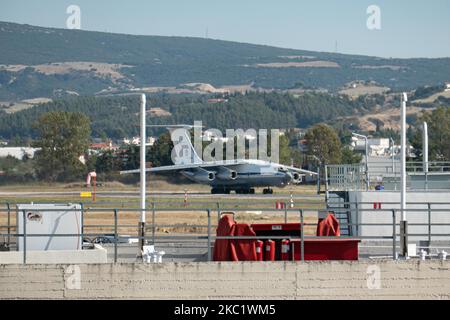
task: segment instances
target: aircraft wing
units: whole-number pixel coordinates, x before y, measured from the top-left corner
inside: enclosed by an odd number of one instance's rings
[[[288,169],[290,171],[299,172],[297,173],[304,174],[312,175],[316,175],[319,173],[311,171],[298,168],[290,166],[284,166],[284,168]]]
[[[151,168],[146,168],[145,172],[166,172],[184,170],[200,168],[210,168],[226,166],[237,165],[245,163],[244,161],[233,160],[231,161],[219,161],[199,163],[197,164],[177,165],[163,166]],[[133,169],[135,170],[120,171],[120,174],[139,173],[141,169]]]

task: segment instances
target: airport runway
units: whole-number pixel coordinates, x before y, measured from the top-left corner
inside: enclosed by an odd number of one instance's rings
[[[290,193],[284,193],[267,195],[259,194],[212,194],[205,192],[195,192],[189,193],[188,191],[188,198],[233,199],[269,199],[290,198]],[[12,191],[5,191],[0,193],[0,197],[18,197],[16,198],[25,197],[35,198],[56,196],[63,197],[75,197],[80,196],[80,191],[47,191],[43,192],[37,191],[26,191],[22,192]],[[133,191],[106,191],[96,193],[97,198],[139,198],[139,192]],[[147,193],[147,198],[183,198],[185,194],[184,192],[161,191],[156,193],[151,192]],[[310,195],[292,194],[293,199],[304,200],[322,200],[324,195],[318,195],[312,194]]]

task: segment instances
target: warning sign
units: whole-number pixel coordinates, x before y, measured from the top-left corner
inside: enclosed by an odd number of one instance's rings
[[[80,192],[80,197],[92,197],[92,193],[90,192]]]

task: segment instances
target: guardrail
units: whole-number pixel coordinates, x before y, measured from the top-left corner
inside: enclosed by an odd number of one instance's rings
[[[306,234],[305,229],[309,227],[316,227],[318,223],[305,222],[305,216],[316,219],[319,211],[331,211],[337,214],[341,212],[355,212],[357,216],[364,212],[387,213],[391,215],[390,222],[380,223],[363,223],[356,221],[341,222],[340,226],[349,228],[374,227],[390,227],[392,231],[389,235],[374,235],[366,236],[356,235],[357,239],[378,241],[383,239],[392,243],[392,257],[396,260],[399,235],[399,224],[397,220],[401,211],[400,209],[377,209],[361,208],[364,204],[368,205],[372,203],[356,203],[346,202],[341,204],[351,206],[347,208],[325,208],[321,209],[304,207],[300,208],[286,208],[278,210],[270,208],[234,208],[222,207],[217,204],[202,208],[171,208],[157,207],[155,203],[151,203],[144,211],[152,218],[146,225],[146,233],[143,237],[138,234],[138,224],[123,224],[118,221],[130,215],[137,221],[143,209],[135,208],[89,208],[81,207],[81,218],[83,222],[81,232],[76,234],[27,234],[25,213],[31,211],[43,211],[41,209],[17,211],[12,204],[5,204],[3,209],[0,209],[0,218],[4,219],[4,213],[6,216],[7,225],[0,225],[0,231],[6,229],[7,233],[1,232],[0,236],[9,247],[13,247],[13,239],[23,238],[23,263],[27,263],[27,242],[36,237],[81,237],[85,240],[90,237],[94,240],[100,237],[108,238],[113,247],[113,261],[118,263],[120,239],[143,239],[148,243],[154,244],[163,243],[164,239],[174,242],[199,241],[204,244],[203,248],[206,249],[207,262],[212,260],[212,248],[215,240],[224,239],[247,239],[274,239],[300,240],[301,246],[301,260],[304,261],[304,245],[305,239],[321,238],[334,239],[355,239],[351,234],[338,237],[320,237]],[[235,236],[225,237],[219,237],[213,234],[221,215],[226,212],[235,212],[238,222],[243,213],[254,212],[271,213],[280,218],[286,223],[294,221],[289,217],[295,215],[295,222],[300,223],[299,236],[273,236],[239,237]],[[427,209],[407,209],[408,214],[427,214],[427,223],[412,223],[408,225],[427,227],[427,233],[409,233],[409,237],[418,236],[427,237],[429,244],[428,248],[433,248],[430,242],[438,237],[445,237],[445,241],[450,241],[450,223],[438,223],[432,222],[433,214],[450,214],[450,203],[420,203],[427,206]],[[196,212],[206,220],[206,224],[183,224],[177,223],[161,224],[157,223],[158,214],[167,213],[174,215],[178,213],[186,214]],[[157,233],[158,229],[165,228],[193,228],[207,232],[183,233],[168,236]],[[97,214],[95,213],[108,214],[110,223],[104,224],[89,224],[85,223],[87,216]],[[23,233],[18,233],[17,225],[12,224],[12,219],[18,215],[22,215],[23,221]],[[136,235],[123,235],[120,230],[124,228],[136,228]],[[433,226],[448,227],[448,233],[436,233],[432,231]],[[435,208],[434,205],[448,205],[448,208]],[[45,212],[60,211],[45,208]],[[98,232],[88,232],[89,228]],[[391,205],[399,205],[392,201]],[[74,209],[64,211],[80,211]]]

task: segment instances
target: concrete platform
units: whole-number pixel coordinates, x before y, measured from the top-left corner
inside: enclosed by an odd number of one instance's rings
[[[29,264],[98,264],[107,263],[107,250],[99,245],[95,245],[94,249],[80,250],[59,250],[37,251],[26,251],[26,263]],[[4,251],[0,253],[0,264],[22,264],[24,261],[24,255],[22,251]]]

